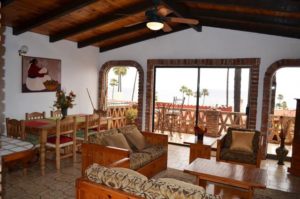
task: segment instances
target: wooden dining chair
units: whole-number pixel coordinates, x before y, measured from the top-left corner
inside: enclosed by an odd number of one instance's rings
[[[77,140],[84,141],[88,141],[88,137],[97,133],[98,132],[100,132],[101,126],[101,118],[99,114],[93,114],[89,115],[86,115],[85,118],[85,124],[83,129],[78,131],[77,130],[76,138]]]
[[[62,116],[61,110],[56,110],[54,111],[50,111],[50,116],[53,118],[62,118],[63,114]]]
[[[15,119],[6,118],[6,126],[7,136],[12,138],[19,139],[20,139],[24,140],[25,136],[25,130],[24,121],[19,120]]]
[[[46,144],[47,150],[50,149],[56,150],[55,151],[56,170],[60,170],[61,165],[60,164],[60,160],[65,158],[72,157],[74,162],[76,161],[76,130],[77,126],[76,121],[76,117],[66,117],[65,119],[61,120],[60,119],[56,120],[56,135],[51,137],[48,137],[47,140]],[[65,149],[71,149],[71,153],[70,150],[63,150]]]
[[[45,112],[33,112],[31,113],[26,113],[25,115],[25,119],[28,120],[44,119],[46,118],[46,116]]]

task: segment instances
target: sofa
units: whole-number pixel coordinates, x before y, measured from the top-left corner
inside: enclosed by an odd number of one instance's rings
[[[129,168],[138,172],[148,177],[151,177],[163,170],[167,169],[168,143],[168,138],[166,135],[156,134],[149,132],[140,132],[135,125],[130,125],[116,129],[112,129],[97,133],[89,137],[88,143],[83,143],[82,148],[82,173],[83,175],[88,166],[94,163],[97,163],[104,166],[113,166],[112,164],[122,167]]]
[[[105,198],[106,199],[140,199],[144,198],[149,199],[210,199],[217,199],[221,197],[215,196],[207,193],[203,187],[198,186],[174,179],[169,178],[149,179],[145,176],[135,171],[129,169],[117,167],[108,168],[97,164],[92,164],[87,169],[84,176],[76,180],[76,193],[77,199]]]

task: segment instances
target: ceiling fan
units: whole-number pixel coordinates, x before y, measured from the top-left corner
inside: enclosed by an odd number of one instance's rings
[[[168,17],[169,14],[172,13],[172,10],[168,9],[169,8],[162,7],[158,9],[158,0],[155,0],[154,3],[154,7],[147,10],[146,9],[145,16],[147,17],[147,21],[146,26],[151,30],[157,31],[158,30],[163,29],[164,32],[168,32],[172,31],[172,29],[170,25],[166,22],[182,23],[187,24],[197,25],[199,22],[198,20],[194,19],[178,17]]]

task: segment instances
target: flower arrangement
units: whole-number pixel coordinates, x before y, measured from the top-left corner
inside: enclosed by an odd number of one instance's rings
[[[58,109],[64,109],[71,108],[75,105],[74,102],[76,96],[73,92],[72,90],[67,96],[66,93],[66,92],[62,90],[57,90],[56,95],[56,101],[54,101],[54,107],[56,107]]]

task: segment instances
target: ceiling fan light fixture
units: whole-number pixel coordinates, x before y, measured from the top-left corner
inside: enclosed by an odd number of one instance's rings
[[[162,29],[164,25],[162,22],[158,21],[151,21],[147,22],[146,26],[151,30],[152,30],[156,31]]]

